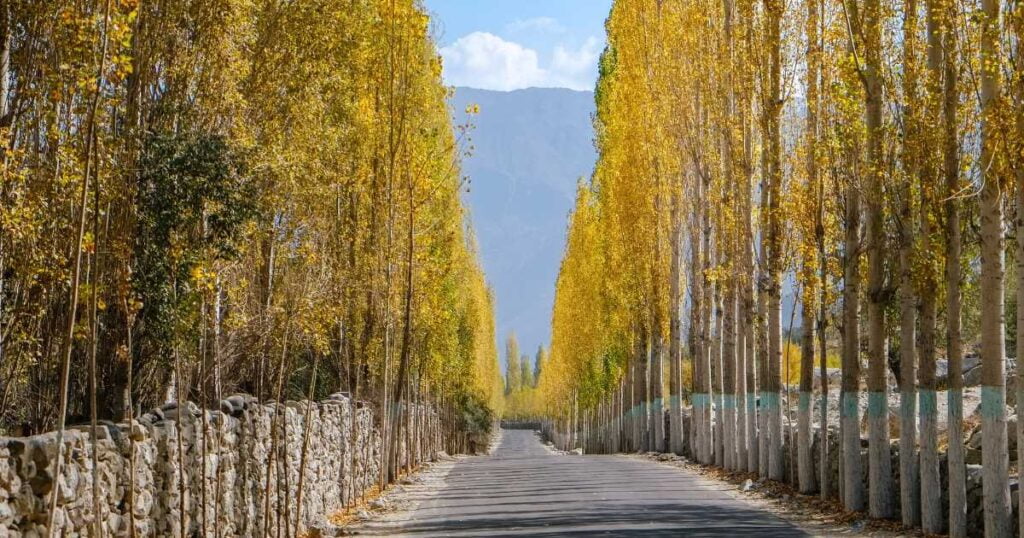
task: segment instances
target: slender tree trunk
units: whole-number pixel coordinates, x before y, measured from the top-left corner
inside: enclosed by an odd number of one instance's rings
[[[930,533],[941,533],[944,527],[941,502],[941,485],[939,469],[936,379],[936,345],[935,338],[937,311],[935,294],[929,291],[938,287],[938,277],[927,263],[921,275],[920,312],[920,414],[921,436],[920,475],[920,519],[923,529]],[[932,247],[931,238],[933,234],[932,218],[937,204],[932,193],[937,192],[930,185],[939,186],[938,168],[934,163],[934,151],[925,155],[920,143],[925,142],[930,150],[937,138],[929,131],[925,140],[925,133],[917,133],[918,123],[915,119],[914,138],[921,141],[913,150],[922,167],[922,176],[920,233],[930,251]],[[935,0],[928,0],[926,4],[927,10],[927,56],[929,105],[941,102],[939,87],[942,75],[941,68],[941,42],[939,34]],[[908,9],[912,6],[916,13],[917,1],[908,0]],[[941,116],[933,113],[929,106],[928,116]]]
[[[768,419],[770,412],[769,362],[768,325],[768,271],[767,267],[769,253],[766,240],[760,240],[760,261],[758,271],[757,308],[755,335],[757,342],[757,354],[758,422],[758,450],[758,475],[763,478],[769,477],[769,434]],[[767,233],[768,195],[769,191],[766,184],[762,183],[760,204],[761,214],[761,231],[762,237]]]
[[[724,466],[725,447],[724,442],[724,427],[723,376],[722,366],[723,360],[724,306],[722,298],[722,283],[715,283],[713,291],[713,300],[715,311],[714,321],[715,325],[714,334],[712,338],[711,366],[712,378],[712,389],[714,410],[713,429],[714,464],[719,467]]]
[[[819,411],[820,417],[819,482],[818,487],[821,499],[826,500],[830,497],[831,491],[829,457],[829,431],[828,409],[830,388],[827,367],[827,341],[826,336],[827,322],[826,287],[828,282],[827,277],[827,261],[824,251],[824,242],[823,233],[819,233],[819,240],[820,286],[819,311],[817,323],[818,350],[820,381],[820,398]],[[820,219],[821,212],[819,208],[819,224],[818,229],[823,231]]]
[[[948,429],[950,441],[948,445],[949,505],[949,534],[951,538],[961,538],[967,535],[966,516],[966,470],[964,458],[963,431],[963,393],[961,319],[961,276],[960,203],[957,197],[960,189],[958,156],[959,150],[959,141],[956,115],[958,100],[955,42],[955,32],[943,30],[944,66],[942,125],[943,129],[943,170],[946,188],[945,251],[945,271],[947,292],[946,313],[947,354],[948,358]],[[947,16],[951,8],[947,8],[942,12]],[[1018,383],[1018,390],[1023,386]]]
[[[298,536],[304,534],[303,515],[303,498],[309,441],[313,414],[319,412],[314,401],[320,354],[316,353],[314,360],[305,409],[306,414],[303,429],[303,442],[301,450],[296,498],[296,511],[294,527]]]
[[[721,398],[722,406],[723,429],[722,442],[724,447],[723,462],[725,468],[734,471],[737,467],[735,460],[736,452],[736,433],[735,368],[737,355],[736,351],[736,298],[732,281],[725,284],[724,301],[722,360],[722,394]]]
[[[816,293],[806,293],[805,310],[802,326],[805,330],[802,354],[800,407],[801,419],[799,430],[802,436],[806,431],[806,439],[801,442],[801,448],[806,444],[808,455],[801,459],[801,472],[805,463],[809,467],[807,485],[813,480],[813,458],[812,449],[814,440],[812,419],[814,335],[819,336],[821,343],[825,341],[823,321],[826,313],[825,296],[827,273],[824,256],[823,203],[823,179],[819,173],[818,162],[818,133],[820,58],[818,0],[808,0],[806,26],[808,44],[807,55],[807,174],[809,187],[815,189],[816,202],[815,219],[815,239],[818,249],[816,253],[820,271]],[[826,348],[820,348],[821,382],[820,454],[818,486],[824,499],[828,497],[828,437],[827,404],[828,382],[826,363]],[[809,315],[806,311],[815,298],[819,301],[819,319],[814,319],[813,311]],[[807,272],[814,273],[813,262],[808,261]],[[817,325],[817,333],[807,328]],[[804,376],[805,369],[809,378],[805,384]],[[801,474],[801,489],[806,484]]]
[[[891,518],[894,514],[893,488],[888,423],[888,402],[886,340],[884,312],[886,300],[885,265],[886,251],[884,228],[883,171],[885,167],[885,158],[882,152],[882,135],[881,34],[882,15],[879,0],[865,0],[863,25],[865,66],[865,116],[867,143],[866,225],[868,258],[867,307],[868,339],[868,407],[869,447],[869,514],[877,518]]]
[[[89,107],[86,132],[85,156],[85,166],[78,206],[80,211],[73,257],[73,268],[67,318],[68,325],[61,353],[60,400],[57,433],[57,452],[54,464],[53,477],[54,483],[60,483],[64,456],[64,436],[66,421],[71,359],[79,298],[79,286],[81,278],[82,252],[86,221],[90,177],[100,165],[93,157],[96,134],[96,117],[105,76],[107,58],[108,34],[111,7],[110,0],[105,0],[101,42],[100,62],[97,70],[94,91]],[[55,517],[60,488],[53,487],[50,495],[47,522],[47,535],[53,537],[56,529]]]
[[[704,432],[704,405],[707,397],[703,382],[706,351],[704,340],[704,286],[703,264],[701,200],[703,200],[702,177],[696,176],[693,182],[696,203],[691,206],[693,210],[693,219],[691,223],[690,245],[691,253],[690,271],[691,293],[691,320],[690,329],[692,376],[690,446],[691,454],[695,460],[703,462]]]
[[[768,269],[767,292],[768,326],[768,343],[766,392],[762,394],[768,417],[768,477],[779,481],[784,480],[784,467],[781,395],[781,307],[782,235],[780,207],[782,175],[780,117],[782,103],[781,98],[781,22],[784,12],[784,3],[780,0],[766,0],[766,14],[769,66],[770,95],[766,113],[768,164],[768,228],[767,232],[768,248],[768,257],[766,261]]]
[[[906,526],[915,526],[919,524],[919,492],[916,438],[917,420],[916,364],[917,360],[916,345],[916,298],[914,290],[912,259],[913,239],[911,224],[913,217],[908,199],[911,194],[909,186],[902,192],[905,199],[901,200],[901,214],[899,256],[900,283],[899,288],[900,316],[900,464],[900,502],[902,521]]]
[[[93,532],[95,537],[103,537],[105,533],[105,518],[101,511],[99,479],[98,429],[97,374],[97,357],[99,332],[98,327],[98,298],[99,294],[95,292],[100,286],[100,255],[99,240],[100,188],[98,178],[93,182],[94,196],[92,223],[92,231],[95,244],[90,273],[88,280],[93,291],[90,295],[89,316],[90,338],[89,361],[90,434],[90,451],[92,467],[91,476],[91,488],[93,516]]]
[[[700,360],[701,364],[701,390],[704,395],[702,404],[703,442],[703,456],[702,463],[709,464],[714,463],[714,438],[712,377],[712,365],[714,354],[714,346],[712,338],[712,314],[715,303],[713,292],[713,283],[709,274],[711,267],[711,232],[710,216],[705,207],[701,212],[703,238],[701,268],[703,287],[703,306],[701,328],[702,332],[701,337],[702,347]],[[703,185],[703,197],[698,198],[705,203],[710,193],[710,178],[706,175],[702,175]]]
[[[985,535],[991,537],[1009,536],[1012,532],[1008,472],[1007,421],[1005,392],[1004,271],[1002,188],[999,168],[996,162],[998,127],[994,127],[1001,89],[999,15],[1000,3],[996,0],[982,0],[980,17],[981,23],[981,102],[981,137],[980,182],[981,258],[980,296],[981,303],[982,440],[984,524]]]
[[[670,374],[669,386],[670,394],[669,402],[670,422],[669,430],[670,452],[679,455],[683,454],[681,393],[682,384],[681,351],[680,291],[681,267],[681,194],[682,184],[673,185],[671,200],[671,227],[670,252],[671,250],[669,293],[669,352]]]
[[[746,462],[746,472],[757,472],[759,463],[757,389],[758,378],[756,369],[759,361],[758,354],[763,349],[758,346],[758,332],[759,319],[755,301],[755,281],[754,246],[752,223],[753,136],[750,115],[751,102],[749,88],[749,84],[745,81],[741,109],[743,127],[744,175],[740,197],[743,230],[741,251],[744,273],[742,293],[745,352]],[[741,18],[749,19],[750,1],[741,3],[745,12],[741,14]],[[751,26],[749,20],[746,24],[746,46],[749,51],[750,45]]]
[[[1011,164],[1015,174],[1015,184],[1017,195],[1016,224],[1017,247],[1016,251],[1017,281],[1016,356],[1018,361],[1024,360],[1024,311],[1021,307],[1024,303],[1024,165],[1018,157]],[[1012,148],[1019,157],[1024,149],[1024,60],[1020,47],[1024,46],[1024,8],[1018,2],[1013,9],[1012,26],[1018,49],[1013,57],[1014,63],[1013,91],[1015,95],[1014,118],[1016,134]],[[1016,404],[1017,418],[1021,417],[1024,410],[1024,366],[1019,361],[1016,370]],[[1019,427],[1019,421],[1016,430],[1018,473],[1018,485],[1024,477],[1024,467],[1019,464],[1024,461],[1024,428]],[[1018,491],[1018,535],[1024,532],[1024,498]]]
[[[810,494],[816,489],[813,458],[812,406],[814,357],[814,306],[812,301],[807,299],[814,296],[814,289],[805,290],[801,313],[801,356],[800,389],[798,404],[798,463],[799,489],[801,493]]]
[[[842,479],[841,489],[844,507],[850,511],[861,511],[864,506],[864,490],[861,478],[861,466],[859,420],[859,385],[860,373],[859,350],[859,294],[860,280],[858,272],[860,215],[859,188],[851,183],[846,192],[845,241],[844,251],[843,322],[842,341],[843,345],[841,393],[840,400]]]
[[[900,476],[900,504],[902,521],[905,526],[917,526],[920,521],[920,497],[929,493],[920,489],[916,448],[917,427],[917,368],[916,302],[914,272],[914,241],[915,217],[912,204],[913,186],[923,168],[920,159],[923,154],[920,139],[921,131],[918,121],[918,72],[917,49],[919,45],[918,32],[917,0],[906,0],[904,24],[904,98],[906,102],[903,113],[904,141],[903,160],[907,175],[899,190],[898,270],[899,274],[900,335],[900,450],[899,454]],[[922,221],[927,221],[926,208],[921,206]],[[922,316],[922,338],[925,331],[925,316]],[[927,397],[921,393],[922,409]],[[922,430],[926,429],[922,412]],[[926,459],[922,451],[921,460]]]
[[[649,414],[649,424],[650,450],[661,452],[665,451],[664,411],[663,406],[663,380],[664,344],[661,325],[662,325],[661,308],[656,299],[652,304],[654,305],[653,319],[650,343],[651,347],[649,359],[650,364],[649,381],[649,400],[651,404]],[[660,286],[655,285],[654,298],[660,294]],[[657,261],[661,256],[656,256]]]

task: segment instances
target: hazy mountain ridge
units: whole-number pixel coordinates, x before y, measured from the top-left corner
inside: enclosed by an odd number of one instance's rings
[[[593,93],[554,88],[539,88],[502,92],[459,87],[452,100],[453,120],[456,124],[472,123],[470,134],[473,155],[463,160],[463,173],[470,178],[470,191],[466,196],[479,244],[483,266],[495,291],[498,338],[503,339],[509,330],[515,330],[524,353],[533,354],[539,344],[546,345],[550,337],[550,318],[555,284],[565,239],[567,218],[572,208],[577,180],[592,173],[596,157],[593,141],[592,117],[595,109]],[[464,111],[471,104],[480,105],[480,114],[469,116]]]

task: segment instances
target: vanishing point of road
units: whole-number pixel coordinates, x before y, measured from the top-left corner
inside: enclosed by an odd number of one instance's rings
[[[769,536],[773,537],[806,536],[802,531],[782,519],[730,493],[736,487],[708,481],[688,471],[637,458],[609,455],[574,456],[554,454],[542,445],[533,431],[504,429],[499,446],[491,455],[467,458],[455,463],[437,490],[422,496],[417,506],[398,520],[371,525],[358,532],[365,535],[408,536],[547,536]]]

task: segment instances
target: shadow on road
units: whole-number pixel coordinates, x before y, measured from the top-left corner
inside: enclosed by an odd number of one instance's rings
[[[362,529],[362,534],[417,536],[691,536],[807,536],[802,531],[775,516],[731,495],[728,486],[709,482],[682,470],[669,469],[652,462],[614,456],[589,456],[555,455],[543,447],[533,432],[522,430],[506,430],[494,455],[463,460],[453,468],[442,491],[423,499],[418,508],[402,523],[383,523]]]

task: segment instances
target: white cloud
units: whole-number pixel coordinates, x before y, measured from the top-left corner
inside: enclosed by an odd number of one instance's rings
[[[566,28],[562,25],[554,18],[541,16],[543,17],[537,17],[525,19],[519,19],[507,24],[505,28],[509,32],[514,33],[528,31],[556,34],[560,34],[565,32]]]
[[[579,50],[568,49],[561,45],[556,46],[549,71],[552,75],[564,81],[566,87],[570,87],[581,82],[586,82],[586,89],[592,89],[596,79],[598,58],[600,54],[600,43],[595,37],[590,37]]]
[[[444,60],[444,74],[448,84],[459,86],[471,86],[484,89],[503,90],[513,90],[537,85],[545,76],[544,70],[540,68],[537,52],[487,32],[474,32],[460,38],[450,45],[439,50]]]
[[[555,46],[549,66],[542,67],[537,51],[487,32],[477,31],[462,37],[439,51],[444,60],[444,76],[447,84],[494,90],[506,91],[531,87],[562,87],[580,90],[593,88],[596,77],[596,66],[601,44],[596,38],[590,38],[577,51],[562,45]]]

